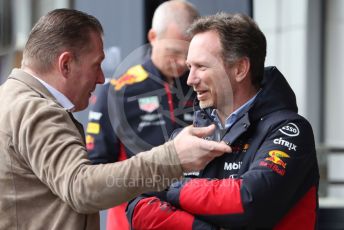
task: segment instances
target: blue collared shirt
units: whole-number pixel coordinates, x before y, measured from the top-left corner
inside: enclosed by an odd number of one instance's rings
[[[44,85],[47,89],[57,101],[59,104],[69,112],[73,112],[75,106],[74,105],[66,96],[50,85],[41,79],[35,76],[32,76],[35,78]]]
[[[217,109],[213,109],[211,116],[213,117],[214,121],[216,124],[221,130],[230,128],[237,120],[239,114],[250,106],[254,101],[259,92],[257,94],[250,99],[244,104],[232,113],[226,118],[225,123],[225,127],[222,126],[220,119],[217,112]]]

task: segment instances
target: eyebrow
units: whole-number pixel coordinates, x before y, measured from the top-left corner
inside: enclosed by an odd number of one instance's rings
[[[205,60],[198,60],[194,61],[191,63],[187,60],[185,60],[185,63],[189,65],[193,65],[191,64],[196,65],[207,65],[207,61]]]
[[[176,53],[187,53],[187,51],[183,52],[182,49],[180,49],[173,47],[166,47],[166,50],[175,52]]]

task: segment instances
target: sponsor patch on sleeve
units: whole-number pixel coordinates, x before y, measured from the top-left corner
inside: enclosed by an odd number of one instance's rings
[[[91,122],[89,122],[87,126],[87,128],[86,132],[90,134],[99,134],[100,130],[100,126],[99,123]]]
[[[298,136],[300,133],[299,129],[297,125],[293,123],[289,123],[278,130],[280,131],[280,132],[288,136],[293,137]]]
[[[286,175],[285,174],[285,169],[287,165],[287,164],[284,159],[285,158],[290,158],[290,156],[286,153],[282,151],[278,150],[272,150],[268,152],[269,157],[265,158],[265,161],[261,161],[259,165],[265,167],[267,167],[271,169],[275,172],[282,176]]]
[[[128,70],[127,72],[118,79],[113,79],[109,82],[113,85],[115,90],[117,91],[121,89],[122,87],[144,81],[148,76],[149,75],[147,71],[140,65],[136,65]]]
[[[94,148],[94,137],[93,137],[90,135],[86,135],[86,146],[87,150],[93,150]]]
[[[282,137],[278,138],[277,138],[273,140],[273,143],[277,145],[283,146],[287,148],[289,150],[297,151],[297,145],[296,145],[293,143],[283,139]]]
[[[96,121],[100,120],[101,116],[102,118],[102,113],[93,111],[91,111],[90,110],[88,119],[91,120],[96,120]]]

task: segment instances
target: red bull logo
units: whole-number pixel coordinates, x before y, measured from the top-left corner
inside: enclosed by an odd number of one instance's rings
[[[111,83],[114,87],[116,91],[119,90],[126,85],[130,85],[136,83],[144,81],[148,76],[148,72],[145,71],[141,65],[138,65],[131,68],[122,76],[118,79],[113,79],[112,78]]]
[[[90,136],[92,135],[87,135],[86,138],[86,146],[87,150],[93,150],[94,148],[94,137]]]
[[[290,158],[290,156],[284,152],[282,151],[277,150],[273,150],[268,153],[270,157],[266,158],[266,160],[270,161],[276,164],[277,165],[279,165],[283,167],[284,168],[286,168],[286,163],[280,158]]]
[[[259,164],[260,166],[267,167],[271,169],[275,172],[282,176],[284,176],[286,172],[284,168],[281,168],[276,165],[276,164],[269,162],[261,161]]]

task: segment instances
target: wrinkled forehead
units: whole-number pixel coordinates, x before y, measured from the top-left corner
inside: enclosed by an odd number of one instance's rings
[[[216,34],[214,34],[211,32],[206,32],[204,33],[196,34],[192,39],[189,47],[187,61],[190,62],[196,61],[199,62],[212,62],[222,60],[222,49],[218,38]]]

